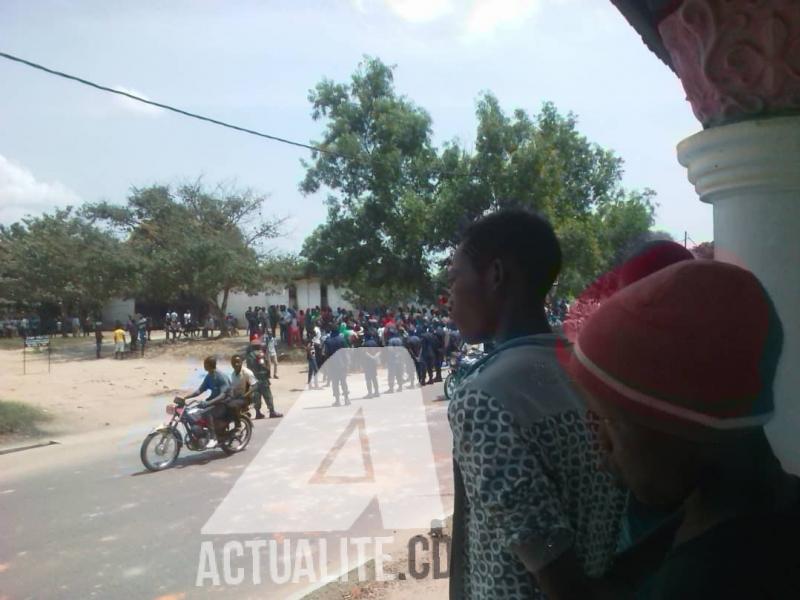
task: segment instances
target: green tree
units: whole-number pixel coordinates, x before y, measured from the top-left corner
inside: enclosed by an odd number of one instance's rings
[[[427,235],[431,250],[446,251],[457,244],[464,226],[485,213],[508,207],[524,207],[540,212],[550,220],[562,244],[564,266],[559,281],[559,294],[575,295],[601,272],[612,264],[616,256],[649,229],[653,222],[654,194],[651,190],[626,191],[621,184],[623,161],[612,152],[588,141],[577,129],[577,119],[573,114],[561,115],[552,103],[545,103],[538,114],[531,116],[520,108],[508,116],[493,95],[486,93],[478,100],[476,113],[478,122],[474,152],[470,153],[455,143],[449,144],[442,153],[440,174]]]
[[[165,186],[134,188],[123,206],[101,203],[88,206],[84,212],[93,219],[108,223],[126,236],[126,244],[131,254],[137,257],[139,274],[134,291],[139,297],[170,302],[184,296],[201,300],[213,315],[223,324],[230,292],[238,290],[253,293],[261,291],[269,274],[268,255],[261,245],[264,241],[280,236],[283,219],[262,218],[262,210],[267,197],[249,190],[239,190],[221,186],[209,191],[200,181],[193,184],[181,186],[174,190]]]
[[[0,262],[2,270],[2,294],[5,299],[28,305],[44,303],[60,306],[62,317],[97,312],[108,299],[126,293],[129,280],[127,276],[133,268],[132,257],[118,239],[96,227],[69,207],[36,217],[28,217],[7,227],[0,225]]]
[[[432,299],[440,292],[441,276],[433,267],[459,243],[464,227],[485,213],[508,207],[526,207],[546,215],[561,239],[565,260],[559,283],[559,294],[576,295],[652,226],[655,203],[652,190],[628,191],[622,185],[623,162],[614,152],[590,142],[578,130],[575,114],[562,115],[552,103],[545,103],[534,116],[519,108],[508,116],[494,96],[487,92],[477,100],[477,128],[473,151],[456,142],[447,143],[439,153],[431,143],[431,121],[427,113],[394,90],[393,69],[375,58],[365,58],[347,84],[323,80],[310,93],[313,119],[326,122],[323,138],[300,187],[305,194],[328,189],[328,219],[306,240],[302,254],[324,278],[352,289],[355,301],[368,304],[406,298]]]
[[[326,122],[322,141],[316,144],[327,151],[314,153],[312,163],[306,163],[306,175],[299,188],[308,195],[324,188],[329,191],[327,220],[305,242],[302,254],[323,278],[334,283],[347,285],[354,293],[356,302],[370,303],[415,295],[426,288],[430,279],[425,234],[426,205],[433,192],[432,176],[438,158],[431,142],[431,120],[426,112],[394,90],[393,68],[374,58],[365,58],[347,84],[324,80],[309,92],[313,119]]]

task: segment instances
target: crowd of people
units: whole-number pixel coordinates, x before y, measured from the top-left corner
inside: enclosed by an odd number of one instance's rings
[[[400,306],[395,309],[380,306],[372,311],[324,308],[316,307],[300,310],[285,306],[249,307],[245,314],[250,338],[261,340],[264,354],[273,370],[273,377],[277,377],[277,335],[289,347],[304,347],[308,366],[308,387],[319,387],[318,379],[321,368],[339,349],[356,348],[404,348],[407,352],[411,361],[397,360],[388,361],[388,392],[401,391],[404,385],[408,387],[427,385],[442,381],[442,367],[450,353],[459,351],[461,343],[460,335],[446,309],[433,307]],[[349,402],[349,392],[346,381],[346,374],[354,370],[363,369],[367,380],[368,398],[380,395],[375,373],[380,365],[380,350],[370,350],[358,355],[367,358],[356,364],[348,363],[336,369],[323,369],[323,385],[332,385],[337,405],[343,396],[345,404]],[[332,379],[329,375],[334,370],[345,374]],[[337,361],[346,360],[340,356]]]
[[[18,337],[22,338],[41,335],[60,335],[64,337],[89,337],[94,332],[97,320],[90,315],[82,319],[78,316],[66,317],[61,316],[45,320],[36,312],[29,313],[18,313],[8,314],[0,320],[0,337],[11,338]]]

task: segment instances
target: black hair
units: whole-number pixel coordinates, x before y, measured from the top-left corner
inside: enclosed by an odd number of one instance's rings
[[[217,365],[217,360],[215,356],[207,356],[204,360],[204,367],[207,363],[209,366],[210,364],[212,369],[216,369]]]
[[[539,214],[525,209],[509,208],[488,214],[470,225],[464,232],[461,243],[464,252],[470,259],[475,269],[482,270],[492,261],[496,259],[513,261],[525,273],[527,289],[538,299],[543,299],[552,286],[561,269],[562,255],[559,242],[549,221]]]

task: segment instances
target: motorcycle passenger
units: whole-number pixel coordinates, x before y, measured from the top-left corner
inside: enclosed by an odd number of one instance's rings
[[[205,414],[209,418],[211,438],[205,448],[214,448],[217,444],[216,425],[215,420],[223,417],[228,412],[225,403],[230,387],[230,381],[225,375],[216,369],[217,365],[216,357],[209,356],[204,359],[203,365],[207,374],[198,389],[181,399],[186,400],[196,397],[210,390],[209,400],[199,402],[198,408],[208,409]]]
[[[237,428],[239,425],[239,417],[242,411],[248,407],[257,388],[257,381],[253,372],[247,367],[243,365],[243,360],[241,356],[237,354],[231,357],[232,372],[230,378],[231,386],[229,392],[229,398],[225,403],[235,421]],[[256,413],[260,414],[260,402]]]

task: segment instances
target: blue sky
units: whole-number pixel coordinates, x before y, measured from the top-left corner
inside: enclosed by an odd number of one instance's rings
[[[593,141],[616,151],[625,161],[625,185],[654,188],[658,195],[657,227],[681,239],[685,230],[697,242],[712,239],[712,209],[699,201],[675,155],[676,142],[699,130],[678,80],[647,49],[610,2],[597,0],[310,0],[254,2],[61,0],[4,0],[0,5],[0,50],[190,110],[306,143],[320,136],[322,124],[311,121],[307,92],[323,77],[346,80],[365,53],[396,65],[396,87],[431,113],[436,143],[457,138],[469,144],[475,137],[475,98],[490,89],[508,110],[520,107],[535,112],[546,99],[578,115],[580,131]],[[232,181],[270,194],[270,213],[289,217],[288,235],[275,246],[298,251],[305,236],[326,217],[321,195],[303,196],[298,191],[305,151],[248,136],[136,104],[0,59],[0,223],[62,204],[105,199],[121,203],[131,186],[189,181],[201,175],[209,182]]]

